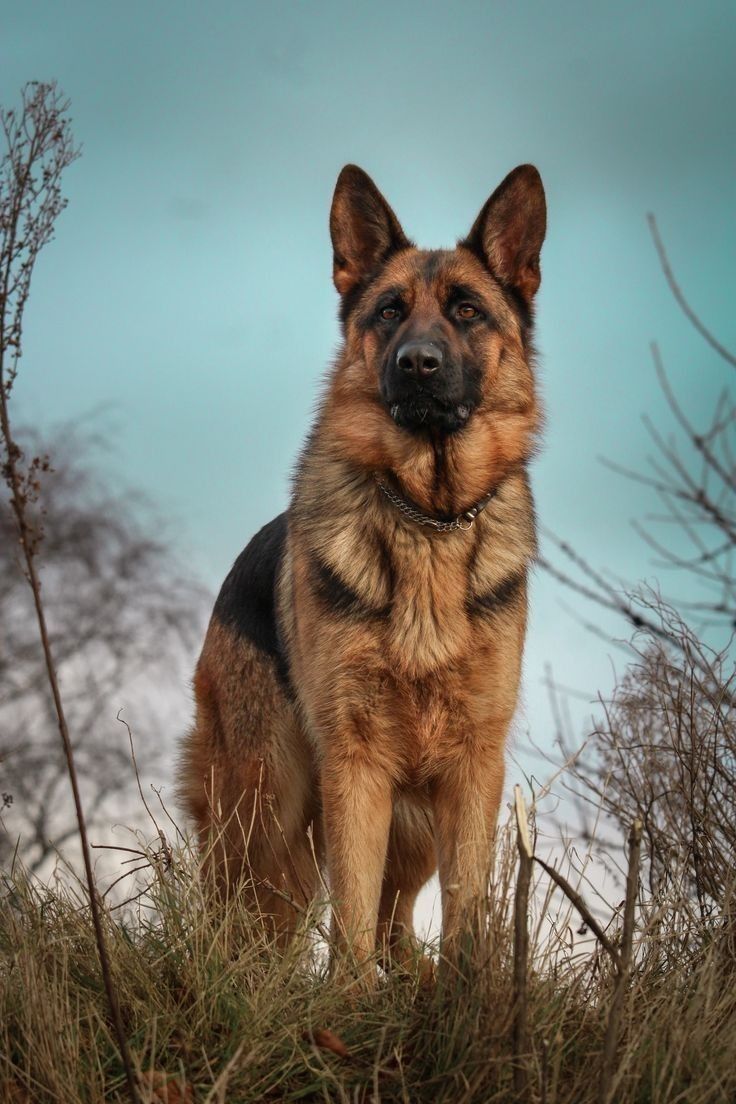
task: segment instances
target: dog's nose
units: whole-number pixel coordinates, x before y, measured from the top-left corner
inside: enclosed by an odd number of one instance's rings
[[[422,376],[429,376],[435,372],[442,366],[443,356],[441,349],[436,345],[430,342],[413,341],[404,343],[397,352],[397,365],[406,373],[417,377]]]

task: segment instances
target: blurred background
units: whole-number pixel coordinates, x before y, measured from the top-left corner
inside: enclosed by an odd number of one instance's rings
[[[412,238],[425,247],[451,245],[468,230],[482,203],[510,168],[529,160],[539,166],[547,191],[549,222],[537,319],[540,383],[548,419],[543,448],[532,469],[545,557],[566,572],[571,565],[548,534],[557,534],[610,583],[645,581],[684,602],[695,600],[697,580],[664,563],[633,525],[660,509],[653,489],[610,470],[602,459],[643,473],[656,449],[643,414],[667,437],[676,425],[655,372],[651,344],[656,339],[671,387],[694,425],[706,424],[734,368],[712,351],[683,314],[668,286],[646,218],[652,211],[677,278],[699,317],[727,347],[736,345],[732,274],[736,249],[736,126],[733,109],[736,8],[714,0],[702,4],[438,3],[231,2],[11,4],[0,1],[0,104],[13,106],[25,81],[56,79],[70,101],[74,133],[83,153],[64,178],[69,205],[38,265],[25,321],[24,354],[12,399],[14,419],[59,456],[58,526],[69,542],[47,565],[46,597],[64,652],[63,678],[91,754],[87,780],[91,802],[107,782],[95,814],[102,836],[133,793],[124,716],[132,728],[147,775],[170,801],[172,751],[191,714],[189,679],[214,593],[249,536],[287,504],[290,474],[339,339],[327,222],[334,181],[342,164],[356,161],[374,177]],[[579,738],[626,665],[630,623],[538,570],[533,583],[523,698],[509,759],[508,784],[548,774],[559,728],[546,683],[554,680],[569,735]],[[21,641],[34,687],[34,645],[18,588],[9,584],[0,638],[0,748],[14,780],[4,780],[6,850],[21,832],[31,864],[46,870],[67,819],[66,790],[52,788],[53,730],[42,690],[34,698],[10,657]],[[66,522],[77,512],[111,521],[76,562],[63,550],[80,544]],[[13,571],[12,533],[6,525],[4,564]],[[84,634],[71,597],[87,601]],[[33,732],[33,761],[18,759]]]

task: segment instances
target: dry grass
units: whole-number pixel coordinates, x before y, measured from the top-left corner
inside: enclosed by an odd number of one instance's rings
[[[474,940],[463,975],[445,971],[432,986],[421,987],[415,975],[385,974],[376,993],[356,995],[343,980],[330,976],[304,916],[291,952],[281,956],[266,944],[259,921],[233,904],[217,916],[207,908],[193,858],[185,847],[162,863],[157,843],[154,884],[123,922],[118,911],[107,915],[107,938],[115,984],[144,1099],[155,1101],[391,1101],[537,1101],[580,1104],[600,1100],[604,1041],[616,976],[609,955],[596,945],[579,952],[567,936],[580,920],[563,910],[550,927],[548,919],[560,894],[542,870],[533,889],[527,993],[528,1053],[514,1056],[513,907],[516,853],[510,824],[501,834],[482,935]],[[112,1035],[88,909],[72,888],[45,888],[18,876],[6,881],[0,914],[0,1098],[5,1101],[86,1102],[125,1099],[124,1076]],[[736,989],[734,985],[733,934],[723,917],[710,918],[696,941],[675,925],[661,923],[662,910],[677,904],[653,899],[639,904],[634,960],[623,1003],[621,1036],[610,1099],[620,1102],[731,1101],[736,1093]],[[513,1079],[520,1060],[526,1076]],[[607,934],[616,943],[615,926]]]

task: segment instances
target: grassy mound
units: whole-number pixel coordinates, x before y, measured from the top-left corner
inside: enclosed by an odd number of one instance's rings
[[[157,1102],[358,1101],[539,1102],[580,1104],[600,1100],[603,1047],[615,977],[608,955],[594,943],[577,952],[567,936],[580,919],[565,913],[549,928],[531,918],[531,952],[526,991],[529,1042],[526,1053],[513,1053],[513,889],[515,854],[508,831],[501,840],[482,933],[473,942],[462,970],[440,969],[434,982],[420,982],[420,972],[379,971],[376,991],[361,994],[346,979],[330,975],[309,917],[300,917],[292,948],[284,954],[269,946],[258,918],[246,916],[236,901],[216,915],[206,905],[192,856],[182,850],[124,921],[107,912],[107,937],[115,984],[144,1099]],[[0,915],[0,1099],[13,1102],[87,1102],[126,1099],[124,1078],[111,1029],[88,909],[73,888],[43,887],[18,877],[6,880]],[[615,1102],[723,1102],[736,1099],[736,994],[732,928],[721,919],[698,932],[684,931],[662,901],[639,909],[634,962],[625,997],[614,1079],[605,1090]],[[543,874],[532,897],[537,919],[549,914],[551,886]],[[522,1069],[524,1090],[513,1080],[516,1068]]]

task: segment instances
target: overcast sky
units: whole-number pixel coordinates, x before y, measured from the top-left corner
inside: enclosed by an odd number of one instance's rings
[[[105,407],[104,424],[116,428],[110,466],[123,480],[145,489],[173,519],[181,553],[214,589],[249,536],[286,504],[291,469],[338,339],[327,220],[335,178],[343,163],[354,160],[374,176],[412,237],[425,246],[450,245],[467,230],[488,193],[518,162],[533,161],[544,176],[550,215],[538,316],[541,384],[549,423],[533,476],[541,521],[575,544],[595,565],[635,579],[656,574],[629,522],[650,508],[645,496],[601,466],[600,456],[637,466],[651,450],[639,416],[649,410],[668,428],[648,345],[658,339],[678,396],[697,421],[728,376],[678,312],[661,275],[644,216],[654,210],[677,272],[693,304],[726,344],[736,344],[733,298],[736,156],[734,65],[736,7],[730,2],[674,3],[381,2],[210,2],[0,2],[0,101],[8,107],[28,79],[56,79],[69,97],[83,156],[67,174],[68,209],[38,267],[26,322],[26,347],[14,400],[18,418],[48,425]],[[616,653],[577,624],[562,606],[576,603],[540,574],[534,584],[526,676],[526,720],[539,744],[548,744],[551,727],[541,680],[548,661],[561,681],[590,696],[610,688]]]

